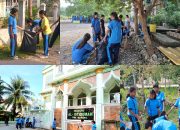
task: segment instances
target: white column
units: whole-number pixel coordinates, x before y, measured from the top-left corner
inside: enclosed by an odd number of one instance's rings
[[[101,68],[102,69],[97,69],[96,72],[96,120],[97,128],[98,130],[102,130],[102,125],[101,127],[102,122],[103,112],[102,104],[104,103],[104,98],[103,83],[103,69]]]
[[[67,112],[66,108],[68,107],[68,81],[66,80],[64,80],[64,86],[63,99],[63,105],[62,112],[63,110],[62,115],[62,130],[66,130],[67,129],[66,120],[66,110]]]
[[[51,127],[51,122],[52,122],[54,118],[54,114],[56,106],[56,88],[54,87],[52,87],[51,100],[51,112],[50,125]]]
[[[19,16],[18,21],[18,25],[22,27],[23,28],[25,28],[25,18],[26,4],[26,0],[21,0],[17,1],[19,2],[18,6],[19,4],[19,11],[18,11],[19,13],[18,18]]]
[[[91,104],[91,94],[89,93],[87,94],[86,95],[86,105],[90,106]]]

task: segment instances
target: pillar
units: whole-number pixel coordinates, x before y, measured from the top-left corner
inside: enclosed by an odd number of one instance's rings
[[[52,122],[54,118],[54,114],[56,106],[56,88],[54,87],[52,88],[51,99],[51,113],[50,124]]]
[[[86,105],[89,106],[91,105],[91,93],[90,92],[86,94]]]
[[[104,93],[103,86],[104,88],[103,83],[103,68],[100,68],[96,70],[96,120],[97,128],[98,130],[102,130],[102,125],[101,127],[102,122],[103,112],[102,104],[104,104]]]
[[[54,22],[57,21],[58,17],[58,4],[55,3],[53,6],[53,20]]]
[[[46,4],[44,3],[43,2],[40,6],[40,10],[42,10],[46,11]]]
[[[66,117],[67,113],[66,115],[67,110],[66,110],[68,106],[68,80],[64,80],[64,86],[63,99],[63,103],[62,112],[63,110],[62,115],[62,130],[66,130],[67,128],[66,121]]]
[[[26,0],[21,0],[17,1],[19,2],[19,11],[18,20],[18,24],[20,27],[25,28],[25,16],[26,4]]]

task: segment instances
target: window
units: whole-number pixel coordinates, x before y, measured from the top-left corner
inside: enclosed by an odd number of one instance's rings
[[[96,104],[96,91],[94,91],[91,95],[91,104]]]
[[[120,103],[120,88],[116,85],[110,92],[110,103]]]
[[[68,106],[73,106],[73,96],[69,96],[68,99]]]
[[[78,104],[77,102],[78,106],[80,106],[86,105],[86,94],[85,93],[81,93],[78,97]]]

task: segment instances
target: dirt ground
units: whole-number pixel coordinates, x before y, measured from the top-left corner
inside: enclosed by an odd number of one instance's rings
[[[91,31],[91,25],[89,24],[79,24],[65,23],[61,23],[60,38],[60,63],[63,64],[72,64],[71,55],[71,49],[73,44],[82,37],[85,33],[89,33],[92,34]],[[129,49],[123,52],[121,48],[120,53],[120,59],[119,63],[122,64],[127,64],[127,65],[140,63],[141,61],[139,54],[135,51],[130,48]],[[92,38],[90,42],[92,45]]]

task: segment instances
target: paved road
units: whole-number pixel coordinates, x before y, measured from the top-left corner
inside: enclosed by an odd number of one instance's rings
[[[15,125],[9,125],[10,126],[0,125],[0,130],[16,130],[16,128]],[[31,128],[23,128],[21,130],[40,130],[40,129],[37,128],[37,129],[31,129]],[[41,130],[42,130],[42,129]]]

